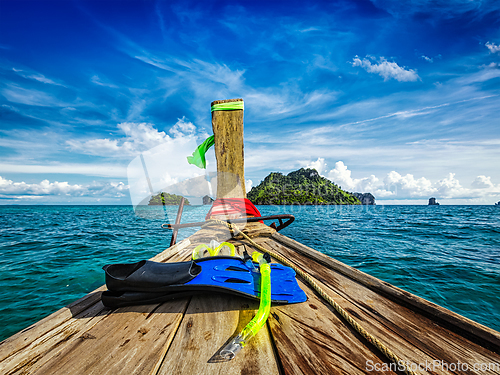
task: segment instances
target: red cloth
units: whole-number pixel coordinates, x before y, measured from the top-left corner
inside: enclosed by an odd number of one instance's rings
[[[242,214],[243,218],[245,216],[251,215],[255,217],[260,217],[261,215],[259,211],[251,201],[245,198],[227,198],[223,199],[218,199],[213,202],[213,204],[206,217],[206,221],[213,215],[223,215]],[[262,223],[264,221],[259,221]]]

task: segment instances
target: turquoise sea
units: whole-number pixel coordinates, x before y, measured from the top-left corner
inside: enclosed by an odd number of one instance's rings
[[[341,261],[492,328],[500,331],[500,208],[490,206],[257,206],[262,214],[293,213],[297,220],[282,233]],[[0,318],[2,325],[0,341],[104,284],[103,265],[115,262],[132,262],[149,258],[162,251],[169,246],[171,232],[160,228],[163,218],[147,219],[137,216],[130,206],[0,206]],[[208,209],[208,206],[187,206],[184,211],[182,222],[202,221]],[[180,230],[179,240],[195,232],[194,228]],[[171,222],[175,217],[177,207],[168,207],[167,212]]]

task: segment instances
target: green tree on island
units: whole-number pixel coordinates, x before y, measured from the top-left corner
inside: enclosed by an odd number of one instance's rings
[[[302,169],[290,173],[286,176],[278,172],[272,172],[257,186],[253,187],[247,195],[248,199],[253,203],[259,205],[287,205],[291,204],[312,205],[359,205],[362,203],[352,194],[344,191],[338,186],[318,173],[315,169]]]
[[[148,204],[149,205],[179,205],[181,201],[182,197],[182,196],[174,194],[171,194],[164,192],[161,193],[156,195],[151,198]],[[190,205],[189,199],[185,199],[185,205]]]

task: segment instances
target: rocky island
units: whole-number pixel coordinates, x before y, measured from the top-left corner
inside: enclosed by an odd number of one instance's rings
[[[152,196],[148,204],[149,205],[179,205],[181,201],[182,197],[182,196],[174,194],[170,194],[165,192],[162,192],[162,193]],[[185,199],[184,205],[190,205],[189,200]]]
[[[375,205],[375,197],[370,193],[352,193],[361,203],[363,205]]]
[[[360,194],[362,199],[365,195],[358,193],[351,193],[344,191],[338,186],[326,178],[321,176],[315,169],[306,168],[302,168],[287,175],[277,172],[272,172],[257,186],[253,187],[247,195],[248,199],[257,205],[288,205],[292,204],[311,205],[361,205],[362,203],[355,194]],[[371,201],[367,195],[365,201]],[[368,193],[373,199],[374,205],[374,196]]]
[[[428,205],[434,206],[438,206],[439,204],[436,200],[436,198],[432,197],[434,198],[430,198],[429,201]]]

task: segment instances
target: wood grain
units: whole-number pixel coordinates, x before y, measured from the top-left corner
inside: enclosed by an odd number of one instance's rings
[[[243,132],[243,110],[233,110],[229,111],[216,111],[212,112],[212,126],[214,134],[215,148],[215,153],[217,161],[217,199],[224,198],[246,198],[246,193],[244,175],[244,155]],[[230,99],[228,100],[218,100],[211,103],[211,105],[231,102],[244,101],[241,99]]]
[[[252,301],[247,299],[224,295],[208,294],[193,297],[182,323],[159,371],[158,375],[177,374],[249,374],[279,374],[278,365],[275,358],[272,345],[267,327],[261,329],[257,335],[249,341],[248,345],[238,353],[234,359],[230,361],[223,360],[218,353],[235,335],[239,333],[252,318],[258,308],[258,301]]]
[[[382,367],[385,359],[370,347],[360,336],[352,331],[322,299],[301,282],[300,286],[306,293],[309,299],[305,303],[272,307],[269,319],[269,325],[285,374],[299,375],[304,374],[365,374],[367,361]],[[395,374],[391,371],[373,371],[372,374]]]
[[[33,372],[34,374],[153,374],[160,365],[181,321],[189,301],[188,297],[159,305],[137,306],[117,309],[79,336],[74,338],[66,346]]]

